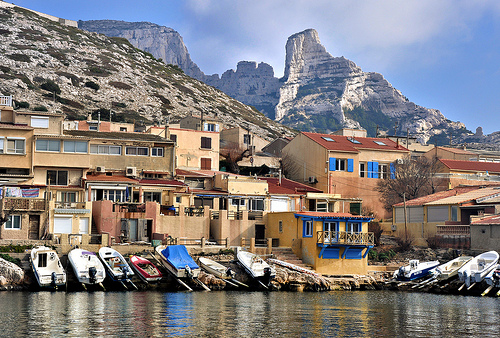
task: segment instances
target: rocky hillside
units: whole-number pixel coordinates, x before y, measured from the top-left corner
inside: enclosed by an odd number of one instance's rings
[[[253,132],[267,139],[284,134],[292,134],[289,129],[264,117],[262,113],[231,98],[220,91],[188,76],[177,66],[167,65],[146,52],[136,48],[123,38],[113,38],[63,25],[39,16],[32,12],[18,7],[8,8],[0,6],[0,95],[12,95],[20,107],[36,110],[60,111],[66,113],[69,118],[83,118],[89,112],[101,109],[112,110],[114,119],[130,121],[161,122],[167,119],[171,121],[186,115],[203,113],[216,116],[228,126],[247,124]],[[175,37],[175,31],[164,30],[164,34]],[[164,58],[173,57],[173,53],[166,50]]]

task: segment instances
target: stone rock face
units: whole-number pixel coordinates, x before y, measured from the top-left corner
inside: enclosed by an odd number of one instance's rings
[[[24,278],[24,271],[18,266],[1,258],[0,259],[0,276],[2,276],[6,279],[2,280],[2,285],[9,284],[19,284],[23,282]]]

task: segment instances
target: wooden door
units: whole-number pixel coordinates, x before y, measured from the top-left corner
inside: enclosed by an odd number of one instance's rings
[[[38,240],[39,238],[39,231],[40,219],[40,215],[29,215],[29,232],[28,237],[29,239]]]

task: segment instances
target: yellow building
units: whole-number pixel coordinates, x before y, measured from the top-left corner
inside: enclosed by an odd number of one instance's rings
[[[304,182],[329,194],[339,194],[347,198],[362,198],[364,207],[368,208],[377,218],[385,218],[390,217],[379,198],[380,196],[376,189],[378,180],[384,178],[390,177],[391,169],[394,162],[408,155],[409,151],[395,142],[384,138],[372,138],[353,136],[322,134],[302,132],[287,144],[282,150],[285,175],[298,182]]]
[[[266,237],[279,239],[279,247],[291,247],[294,253],[306,264],[310,265],[319,273],[330,275],[361,274],[367,274],[367,256],[369,251],[374,245],[374,234],[368,232],[368,223],[373,218],[345,213],[311,212],[281,212],[279,213],[268,213],[267,222]]]

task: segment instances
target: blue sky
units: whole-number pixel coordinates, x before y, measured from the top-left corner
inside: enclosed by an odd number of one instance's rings
[[[438,109],[450,120],[463,122],[473,133],[480,125],[486,135],[500,130],[500,1],[496,0],[404,0],[344,0],[186,0],[182,1],[154,0],[132,1],[98,0],[16,0],[15,4],[66,19],[79,20],[111,19],[129,21],[147,21],[173,28],[181,34],[193,60],[207,74],[222,73],[228,69],[235,69],[238,61],[244,60],[270,63],[279,77],[283,74],[286,41],[289,36],[308,28],[317,29],[322,44],[334,56],[344,56],[354,62],[364,70],[381,73],[396,88],[412,101],[424,107]]]

